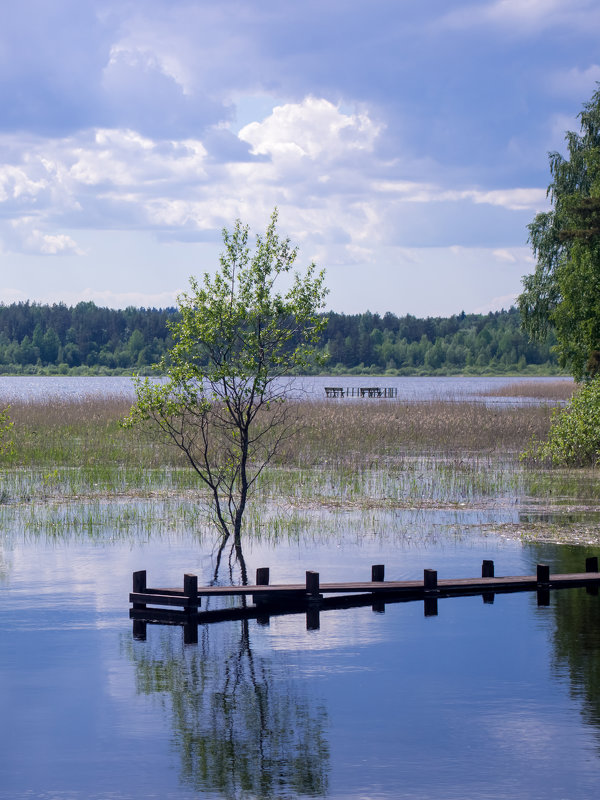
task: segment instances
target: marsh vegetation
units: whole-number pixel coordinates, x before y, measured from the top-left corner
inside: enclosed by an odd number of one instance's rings
[[[600,523],[597,510],[598,470],[561,470],[521,464],[518,455],[532,438],[542,439],[548,434],[553,407],[565,397],[565,382],[539,384],[543,403],[519,405],[443,400],[409,403],[384,401],[350,402],[312,401],[294,402],[303,422],[297,437],[282,447],[263,476],[244,525],[256,537],[296,536],[318,525],[333,532],[352,517],[365,533],[390,523],[390,514],[423,510],[518,510],[508,521],[483,523],[500,535],[558,541],[595,542],[600,539]],[[169,448],[138,431],[122,429],[121,422],[131,408],[128,400],[119,395],[67,401],[13,402],[10,410],[14,448],[3,456],[0,515],[6,525],[54,534],[76,531],[90,537],[101,529],[124,535],[128,530],[152,533],[195,528],[206,535],[207,498],[177,447]]]

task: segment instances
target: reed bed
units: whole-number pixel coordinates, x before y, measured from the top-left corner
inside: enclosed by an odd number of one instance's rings
[[[424,452],[447,456],[468,453],[518,453],[531,437],[544,438],[549,429],[551,410],[547,405],[492,407],[482,403],[436,400],[428,402],[406,404],[390,401],[336,403],[327,401],[294,403],[293,411],[301,422],[297,434],[282,447],[274,463],[280,466],[307,467],[324,463],[351,466],[368,466],[412,454]],[[117,469],[141,470],[178,469],[187,466],[178,449],[158,441],[151,431],[125,430],[119,424],[129,411],[130,403],[121,397],[86,398],[69,402],[15,403],[10,408],[10,417],[13,422],[14,454],[3,459],[6,465],[36,467],[43,470],[61,468],[96,469],[96,481],[101,478],[103,466],[112,473]]]
[[[296,436],[286,442],[262,477],[255,500],[248,509],[247,524],[253,532],[281,531],[292,537],[326,521],[332,530],[344,525],[345,514],[358,515],[364,530],[377,529],[386,514],[407,513],[417,510],[437,510],[446,514],[465,507],[484,509],[533,501],[555,506],[566,503],[597,505],[597,472],[530,470],[519,463],[518,454],[533,436],[543,440],[550,427],[552,405],[490,406],[485,403],[438,400],[410,404],[389,400],[348,402],[306,401],[291,404],[301,424]],[[123,429],[119,423],[129,412],[129,402],[120,396],[12,404],[14,453],[3,456],[0,478],[0,523],[58,536],[62,530],[76,530],[88,538],[113,532],[197,529],[209,524],[201,486],[179,451],[138,430]]]
[[[563,401],[570,400],[577,388],[577,384],[571,380],[554,380],[550,381],[522,381],[505,385],[496,389],[491,389],[481,393],[481,397],[524,397],[552,401]]]
[[[301,422],[296,436],[285,443],[260,481],[260,497],[276,502],[281,498],[290,505],[383,507],[433,504],[447,505],[475,502],[516,491],[524,471],[518,464],[518,453],[534,434],[539,440],[547,434],[552,410],[547,406],[491,407],[484,404],[438,400],[420,403],[378,402],[297,402],[292,410]],[[12,405],[14,453],[3,458],[5,468],[0,487],[0,502],[63,502],[68,499],[178,497],[186,502],[201,495],[201,485],[179,451],[138,430],[123,429],[119,424],[129,411],[129,402],[118,396],[58,402],[24,403]]]
[[[299,465],[330,463],[367,466],[417,453],[435,453],[444,457],[478,453],[517,454],[532,437],[544,438],[549,430],[551,410],[548,406],[530,405],[519,407],[492,407],[482,403],[435,400],[409,404],[386,401],[374,402],[340,403],[322,402],[306,403],[302,411],[302,429],[297,439],[280,454],[279,463],[295,463]]]

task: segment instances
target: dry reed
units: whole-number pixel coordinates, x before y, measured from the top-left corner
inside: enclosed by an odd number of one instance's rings
[[[500,407],[477,403],[436,400],[409,404],[391,401],[335,402],[296,402],[294,410],[302,421],[297,435],[283,446],[275,461],[280,466],[303,467],[324,463],[344,465],[357,464],[369,466],[380,460],[420,452],[459,455],[463,453],[518,453],[534,434],[539,439],[545,438],[549,428],[551,409],[545,405]],[[123,430],[119,424],[129,411],[130,403],[121,397],[101,397],[66,402],[14,403],[10,409],[15,447],[13,465],[74,466],[93,464],[153,468],[184,466],[184,462],[179,452],[136,430]]]
[[[571,380],[554,380],[550,381],[522,381],[505,385],[496,389],[491,389],[481,393],[481,396],[488,397],[527,397],[542,400],[551,400],[561,401],[570,399],[577,388],[577,384]]]
[[[547,406],[491,407],[481,403],[437,401],[406,404],[394,402],[320,403],[307,403],[303,409],[303,428],[291,448],[281,456],[284,461],[305,465],[321,461],[368,464],[406,454],[427,452],[448,455],[460,455],[466,453],[518,453],[534,434],[538,439],[546,436],[550,423],[551,411]]]

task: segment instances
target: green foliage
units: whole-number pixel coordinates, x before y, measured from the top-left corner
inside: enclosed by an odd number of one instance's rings
[[[552,180],[548,188],[553,207],[551,211],[538,214],[529,227],[530,239],[537,262],[535,272],[523,278],[524,290],[518,301],[525,328],[534,339],[543,340],[550,329],[556,332],[559,363],[570,370],[577,380],[594,375],[597,370],[597,358],[593,355],[600,350],[600,88],[580,113],[581,133],[567,132],[568,159],[555,152],[549,155]]]
[[[458,374],[550,373],[557,370],[557,359],[552,353],[552,334],[545,343],[532,343],[522,330],[519,311],[513,309],[481,315],[463,313],[449,317],[417,318],[411,315],[399,317],[389,312],[382,316],[368,312],[351,315],[328,312],[328,325],[319,335],[317,345],[320,355],[328,357],[326,369],[337,373],[405,375],[434,374]],[[71,309],[61,304],[52,306],[21,303],[0,307],[0,374],[74,374],[78,375],[138,373],[148,375],[173,344],[167,323],[178,318],[177,309],[132,309],[117,310],[97,307],[92,303],[81,303]],[[293,368],[295,373],[323,370],[322,361],[317,360]]]
[[[14,424],[9,417],[10,406],[8,406],[0,411],[0,455],[11,455],[14,451],[14,443],[11,434]]]
[[[557,466],[596,466],[600,460],[600,376],[582,386],[565,408],[554,410],[552,423],[547,441],[541,443],[533,441],[529,450],[522,454],[522,460],[545,461]]]
[[[451,317],[419,318],[409,315],[398,317],[388,312],[383,316],[367,312],[359,315],[330,314],[325,338],[321,341],[329,357],[329,368],[336,373],[369,373],[395,375],[467,374],[542,373],[557,371],[557,360],[551,353],[552,339],[542,344],[532,343],[521,329],[521,318],[516,308],[484,315],[462,313]]]
[[[318,313],[325,298],[324,277],[311,263],[303,276],[295,274],[289,289],[284,294],[276,290],[277,280],[290,273],[298,252],[287,239],[281,239],[276,232],[277,214],[275,210],[264,237],[258,235],[253,252],[248,245],[248,228],[238,220],[232,233],[223,230],[225,249],[220,258],[220,268],[214,276],[205,273],[202,283],[190,278],[191,292],[179,297],[179,319],[169,324],[175,343],[157,367],[168,378],[161,386],[137,380],[137,401],[125,425],[147,422],[167,440],[180,449],[212,495],[216,522],[226,539],[233,532],[238,543],[248,494],[265,466],[295,427],[286,407],[287,385],[283,379],[294,372],[306,372],[319,357],[317,343],[327,320]]]
[[[171,344],[166,321],[176,315],[175,309],[140,309],[130,308],[119,310],[98,307],[93,303],[81,303],[69,308],[63,304],[45,305],[27,302],[0,306],[0,372],[4,374],[63,374],[70,371],[80,374],[102,374],[112,370],[130,370],[147,367],[162,356]]]

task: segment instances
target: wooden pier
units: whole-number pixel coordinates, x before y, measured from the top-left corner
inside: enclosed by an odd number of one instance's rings
[[[130,617],[134,622],[134,637],[145,639],[147,624],[176,624],[184,626],[185,642],[197,641],[197,625],[229,620],[254,619],[267,625],[270,617],[294,613],[306,613],[308,629],[319,628],[319,612],[329,610],[371,605],[374,612],[384,613],[386,604],[422,600],[426,617],[438,615],[438,598],[481,595],[485,603],[493,603],[496,594],[536,590],[538,606],[549,605],[551,590],[584,586],[591,594],[598,594],[600,579],[597,557],[586,558],[585,572],[570,574],[551,574],[548,565],[538,564],[535,575],[496,577],[493,561],[483,560],[480,578],[438,579],[437,571],[425,568],[422,580],[400,581],[385,581],[385,565],[372,565],[371,580],[362,582],[321,583],[319,573],[307,570],[304,583],[294,584],[270,584],[270,568],[257,569],[255,585],[198,587],[197,575],[184,575],[183,588],[148,588],[146,581],[146,571],[133,572],[133,590],[130,596]],[[244,600],[241,606],[201,610],[202,599],[239,597]]]
[[[378,399],[395,398],[398,396],[398,389],[393,387],[345,387],[332,386],[330,387],[325,387],[326,398],[346,398],[350,397],[369,398],[380,398]]]

